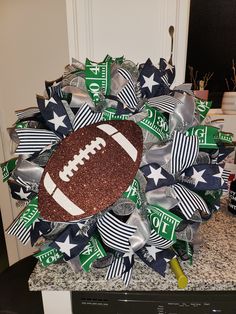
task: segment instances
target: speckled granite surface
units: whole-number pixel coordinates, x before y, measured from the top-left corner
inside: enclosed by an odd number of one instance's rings
[[[182,263],[182,267],[189,280],[188,286],[184,290],[236,290],[236,218],[227,214],[225,210],[220,210],[209,222],[201,224],[201,233],[203,241],[198,252],[194,254],[193,266],[190,266],[187,262]],[[104,280],[106,269],[100,270],[93,270],[88,273],[81,272],[76,275],[67,263],[52,265],[46,268],[41,267],[38,262],[35,268],[29,279],[29,286],[30,290],[47,290],[92,291],[107,290],[105,291],[114,290],[118,291],[125,290],[143,291],[152,290],[179,290],[174,275],[168,267],[165,279],[137,259],[134,268],[131,282],[128,288],[124,286],[121,280]]]

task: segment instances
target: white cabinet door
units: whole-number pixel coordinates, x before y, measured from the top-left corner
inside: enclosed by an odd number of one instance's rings
[[[94,61],[100,61],[108,54],[114,57],[124,55],[126,59],[129,59],[139,63],[145,62],[149,56],[153,63],[157,65],[161,56],[169,60],[171,45],[171,39],[168,31],[170,25],[174,25],[174,53],[173,60],[177,69],[175,84],[184,83],[186,58],[189,16],[190,0],[148,0],[144,1],[138,0],[67,0],[67,18],[70,56],[78,59],[83,62],[87,56]]]

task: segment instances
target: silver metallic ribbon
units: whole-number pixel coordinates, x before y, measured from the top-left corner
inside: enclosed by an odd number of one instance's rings
[[[135,226],[138,228],[137,229],[134,234],[130,237],[129,241],[134,252],[138,250],[144,246],[148,240],[150,236],[151,232],[150,225],[145,216],[136,208],[127,221],[128,226],[129,225]]]

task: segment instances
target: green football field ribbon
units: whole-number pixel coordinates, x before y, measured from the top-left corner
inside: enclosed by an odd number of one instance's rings
[[[109,62],[113,63],[113,62],[117,64],[121,64],[123,63],[125,59],[124,56],[113,58],[109,55],[108,55],[104,58],[103,62]]]
[[[216,144],[220,141],[228,143],[232,143],[232,135],[231,133],[227,133],[221,132],[218,128],[211,126],[204,125],[200,125],[198,126],[192,127],[187,130],[186,134],[189,136],[194,135],[198,137],[199,143],[199,147],[201,148],[205,148],[216,149],[218,148],[218,144]]]
[[[19,128],[27,128],[29,124],[28,121],[21,121],[15,124],[17,125],[14,127]]]
[[[6,162],[1,164],[2,173],[3,177],[3,182],[7,181],[11,175],[11,172],[15,169],[17,161],[17,158],[13,159],[12,159]]]
[[[212,105],[212,101],[206,101],[198,99],[195,100],[195,101],[197,109],[199,113],[200,117],[200,122],[202,122],[205,118]]]
[[[23,221],[24,223],[25,228],[29,228],[39,216],[40,215],[38,209],[38,196],[37,196],[33,198],[26,207],[22,214],[21,215],[19,219],[19,223]]]
[[[88,272],[90,269],[92,264],[95,260],[103,257],[107,255],[99,240],[94,236],[93,236],[88,243],[81,253],[79,254],[79,258],[81,266],[85,272]]]
[[[202,197],[206,202],[208,204],[211,206],[213,206],[218,202],[221,197],[223,192],[221,191],[223,190],[207,190],[205,191],[198,191],[198,195]]]
[[[183,254],[188,256],[189,264],[192,265],[193,259],[193,250],[192,246],[190,246],[189,242],[180,240],[177,240],[173,245],[174,251],[175,249],[178,254],[180,254],[180,251],[183,256]]]
[[[126,120],[128,119],[130,115],[128,114],[117,115],[116,113],[116,109],[114,108],[106,108],[103,113],[102,118],[103,121],[118,120]]]
[[[168,136],[169,132],[169,127],[168,122],[165,116],[157,109],[146,104],[145,104],[144,108],[148,111],[148,116],[139,122],[137,124],[142,128],[143,128],[147,130],[159,139],[161,140],[165,140]]]
[[[48,248],[35,254],[34,255],[40,262],[43,267],[45,267],[49,266],[49,265],[54,263],[63,257],[63,255],[60,251],[55,248]]]
[[[132,183],[128,188],[123,194],[123,197],[127,198],[134,202],[135,203],[137,208],[140,208],[142,204],[141,193],[140,194],[141,189],[139,181],[136,179],[134,179]]]
[[[223,142],[230,144],[232,143],[233,139],[233,135],[232,133],[228,133],[219,131],[218,135],[218,139]]]
[[[109,60],[104,62],[98,63],[93,62],[88,59],[86,59],[85,68],[85,83],[88,91],[94,102],[99,102],[101,93],[105,95],[109,95],[110,91],[111,79],[111,61]]]
[[[150,221],[152,227],[157,233],[159,235],[167,240],[176,241],[176,238],[175,231],[177,227],[182,220],[181,218],[172,213],[158,205],[148,205],[147,208],[148,213],[148,217]]]

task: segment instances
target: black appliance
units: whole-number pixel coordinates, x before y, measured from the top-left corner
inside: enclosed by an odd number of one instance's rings
[[[135,292],[130,291],[124,292],[108,291],[100,292],[72,292],[72,300],[73,314],[154,314],[232,314],[236,314],[236,291],[153,291]]]

